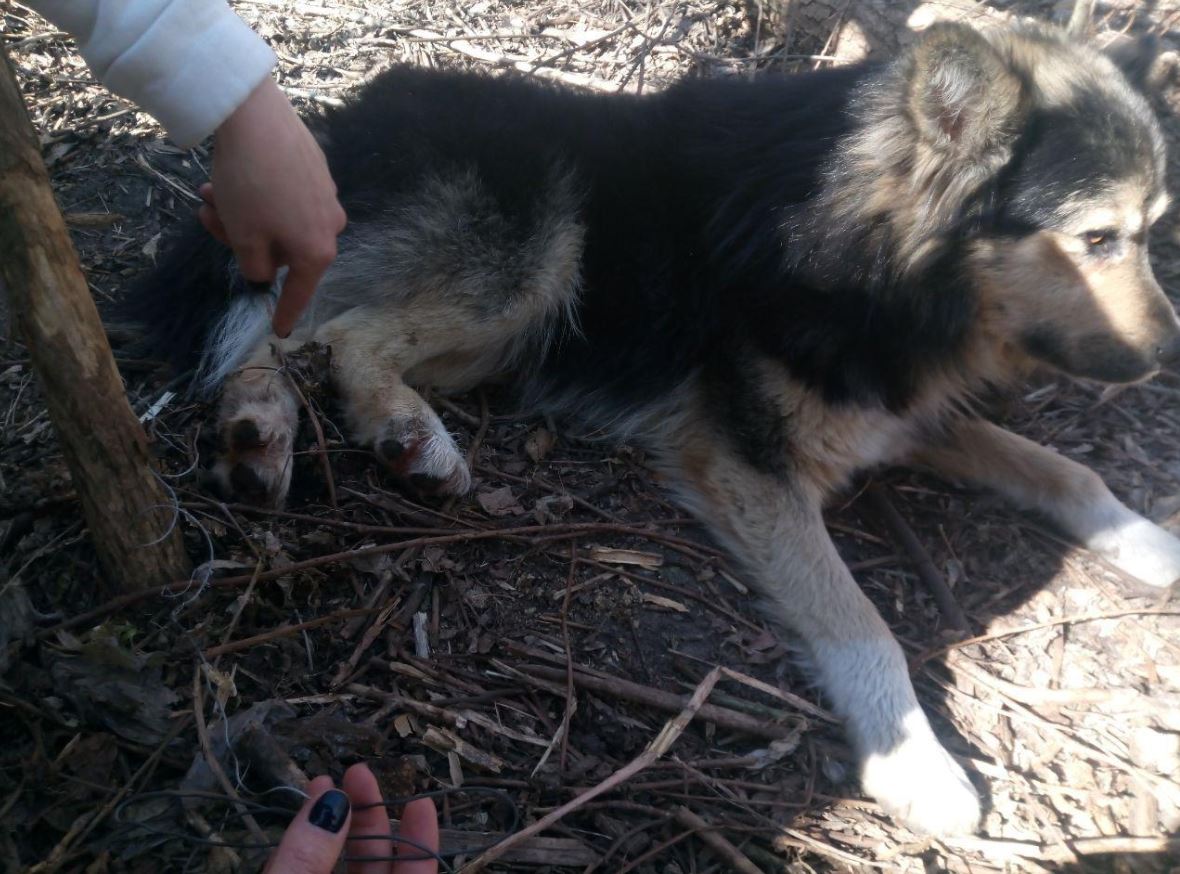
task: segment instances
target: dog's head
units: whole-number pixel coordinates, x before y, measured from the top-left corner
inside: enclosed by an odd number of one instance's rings
[[[1132,85],[1146,68],[1141,59],[1125,53],[1116,60],[1047,34],[1018,31],[999,38],[995,45],[1029,96],[1023,132],[1013,145],[1011,158],[992,187],[993,226],[973,247],[972,266],[985,304],[993,307],[1006,335],[1023,353],[1071,374],[1111,382],[1136,381],[1180,360],[1180,322],[1150,269],[1147,246],[1148,230],[1166,209],[1164,139],[1146,100]]]
[[[1166,207],[1164,138],[1137,80],[1146,66],[1135,54],[1108,55],[1075,43],[1053,30],[1022,27],[981,33],[960,24],[931,26],[892,69],[885,99],[873,99],[870,123],[852,147],[853,165],[875,164],[872,214],[884,220],[903,265],[918,266],[952,242],[965,256],[965,270],[977,290],[985,322],[1010,351],[1051,365],[1073,375],[1111,382],[1136,381],[1180,360],[1180,322],[1153,275],[1147,257],[1147,232]]]

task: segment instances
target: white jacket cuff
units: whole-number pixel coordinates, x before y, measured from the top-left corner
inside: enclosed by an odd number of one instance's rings
[[[277,59],[270,47],[223,2],[180,2],[171,3],[137,43],[112,62],[103,81],[107,87],[135,102],[162,124],[172,139],[182,147],[192,146],[214,131],[269,74]]]
[[[224,0],[30,0],[30,5],[77,38],[81,54],[96,77],[112,91],[132,101],[157,119],[176,143],[187,148],[213,132],[267,76],[277,61],[270,47],[233,12]]]

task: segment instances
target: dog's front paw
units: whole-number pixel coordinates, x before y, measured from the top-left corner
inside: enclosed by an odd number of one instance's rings
[[[932,735],[919,738],[909,738],[887,753],[872,753],[865,758],[862,768],[862,784],[865,792],[874,797],[887,813],[916,833],[942,837],[971,834],[978,828],[981,812],[978,794],[961,768]]]
[[[471,488],[471,477],[466,460],[441,423],[416,416],[394,416],[387,422],[375,442],[375,453],[395,475],[408,483],[419,492],[432,495],[463,495]]]
[[[1091,538],[1087,545],[1116,567],[1145,584],[1155,589],[1167,588],[1180,580],[1180,539],[1144,518],[1136,517],[1118,526],[1108,529]]]

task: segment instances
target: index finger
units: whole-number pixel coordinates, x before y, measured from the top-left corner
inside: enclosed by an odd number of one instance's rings
[[[305,261],[294,262],[289,266],[272,319],[273,330],[281,339],[289,336],[312,298],[320,281],[331,261],[319,259],[315,262]]]

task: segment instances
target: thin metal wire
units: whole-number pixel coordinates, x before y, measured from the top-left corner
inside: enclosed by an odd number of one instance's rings
[[[159,790],[140,793],[123,800],[115,809],[114,819],[128,831],[137,830],[150,835],[183,841],[194,846],[221,847],[243,850],[269,850],[278,846],[278,842],[236,841],[203,837],[179,829],[159,827],[150,823],[128,820],[128,810],[156,799],[186,800],[193,799],[226,805],[227,811],[221,818],[222,825],[243,819],[244,815],[273,816],[283,820],[285,828],[296,814],[291,808],[263,804],[249,799],[234,802],[223,794],[206,791]],[[519,821],[519,813],[511,797],[503,791],[487,787],[463,787],[436,790],[415,795],[390,799],[354,807],[354,812],[379,807],[390,808],[423,798],[437,798],[455,795],[484,796],[493,804],[509,814],[506,835],[515,832]],[[420,855],[343,855],[341,860],[349,862],[404,861],[435,860],[445,874],[455,871],[442,854],[407,838],[394,834],[350,834],[345,841],[391,841],[417,850]],[[482,853],[498,841],[447,850],[446,856]]]

